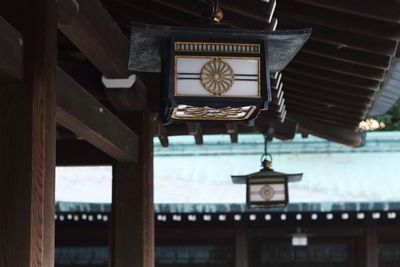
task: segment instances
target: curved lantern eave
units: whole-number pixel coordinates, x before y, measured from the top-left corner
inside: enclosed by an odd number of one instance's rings
[[[287,177],[288,182],[298,182],[302,180],[303,173],[288,174],[279,172],[276,172],[272,170],[266,170],[262,169],[258,172],[246,175],[231,175],[232,182],[235,184],[246,184],[246,181],[250,178],[248,177],[253,177],[257,179],[257,177],[265,178],[272,177],[278,177],[276,176],[283,177]]]

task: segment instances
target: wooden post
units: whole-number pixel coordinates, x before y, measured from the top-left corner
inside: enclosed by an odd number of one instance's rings
[[[379,263],[379,248],[378,235],[376,222],[368,220],[366,223],[364,237],[364,243],[365,247],[364,248],[363,258],[364,264],[363,262],[362,266],[371,267],[378,267]]]
[[[0,204],[1,208],[0,225],[0,267],[54,267],[54,242],[55,186],[56,106],[56,93],[55,82],[57,33],[56,14],[56,0],[37,1],[25,0],[1,1],[0,8],[0,15],[21,33],[24,38],[23,42],[24,50],[23,81],[2,83],[0,87]]]
[[[113,191],[112,218],[110,252],[110,267],[154,267],[154,212],[153,189],[153,145],[152,118],[147,112],[141,113],[135,124],[134,131],[139,135],[139,155],[137,163],[116,163],[113,167]]]
[[[248,242],[247,228],[245,224],[240,223],[236,225],[235,238],[235,267],[248,267]]]

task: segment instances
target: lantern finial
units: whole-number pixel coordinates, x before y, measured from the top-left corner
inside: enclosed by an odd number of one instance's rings
[[[271,163],[272,162],[266,159],[265,158],[262,162],[262,167],[265,169],[270,169],[272,165]]]
[[[219,2],[221,1],[217,0],[209,0],[208,11],[206,14],[206,19],[207,21],[215,24],[219,24],[222,21],[223,17],[223,13],[221,8],[220,7]]]

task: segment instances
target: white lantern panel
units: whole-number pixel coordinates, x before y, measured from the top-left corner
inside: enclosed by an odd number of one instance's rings
[[[284,183],[282,184],[249,184],[249,201],[252,202],[283,201],[287,200],[286,199],[286,191],[285,193],[286,188]]]
[[[308,237],[306,235],[302,234],[295,234],[292,238],[292,246],[307,246],[308,244]]]
[[[202,96],[207,97],[211,96],[224,97],[239,97],[260,98],[260,62],[259,58],[249,57],[242,58],[226,57],[198,57],[176,56],[175,61],[175,96]]]

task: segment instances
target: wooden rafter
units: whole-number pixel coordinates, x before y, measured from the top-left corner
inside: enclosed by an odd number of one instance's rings
[[[230,136],[231,143],[238,143],[238,127],[237,123],[226,123],[226,128],[227,132]]]
[[[373,0],[355,1],[341,1],[319,0],[297,0],[295,1],[300,2],[315,6],[322,7],[328,9],[333,10],[344,13],[356,15],[379,20],[384,21],[396,23],[400,23],[400,6],[396,0],[387,0],[384,5],[377,5],[377,2]]]
[[[319,123],[309,118],[302,116],[297,115],[294,117],[291,115],[293,119],[299,122],[299,131],[308,133],[340,143],[355,147],[360,146],[363,141],[362,133],[357,131],[351,130],[346,129],[331,125],[327,124]]]
[[[187,124],[186,122],[187,128],[187,130],[189,134],[194,136],[195,140],[195,143],[198,145],[202,145],[203,143],[203,130],[201,124],[198,122],[188,122]]]

